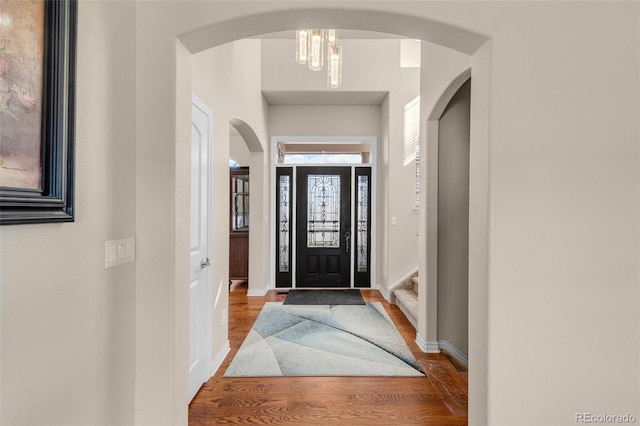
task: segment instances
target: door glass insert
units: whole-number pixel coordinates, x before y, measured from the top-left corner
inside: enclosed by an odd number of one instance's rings
[[[231,230],[234,231],[249,230],[249,175],[246,174],[231,175]]]
[[[279,179],[279,210],[280,214],[279,221],[279,231],[280,235],[279,242],[279,272],[289,272],[289,232],[290,228],[289,207],[290,175],[281,175]]]
[[[312,248],[325,247],[338,248],[340,244],[340,175],[309,175],[307,183],[308,193],[307,243],[307,247]]]
[[[358,245],[357,250],[357,257],[356,262],[357,272],[368,272],[368,213],[369,209],[368,205],[369,197],[369,176],[363,175],[359,175],[357,178],[357,228],[358,236],[357,241]]]

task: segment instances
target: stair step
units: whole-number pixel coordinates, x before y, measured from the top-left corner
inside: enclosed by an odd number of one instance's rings
[[[394,291],[395,298],[396,304],[405,315],[413,327],[417,329],[418,303],[418,293],[410,288],[402,288]]]
[[[419,281],[419,277],[417,276],[413,277],[412,278],[413,288],[416,292],[418,291]]]

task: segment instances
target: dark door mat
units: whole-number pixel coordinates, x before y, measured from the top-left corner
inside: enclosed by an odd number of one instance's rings
[[[283,304],[286,305],[364,305],[366,304],[361,294],[359,289],[346,289],[344,290],[289,290],[288,294]]]

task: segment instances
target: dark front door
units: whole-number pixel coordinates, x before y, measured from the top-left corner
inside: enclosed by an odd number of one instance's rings
[[[351,167],[297,167],[297,238],[296,287],[350,287],[350,265],[352,238],[351,233]]]

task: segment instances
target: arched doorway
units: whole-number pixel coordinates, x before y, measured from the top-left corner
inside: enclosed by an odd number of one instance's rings
[[[175,127],[176,144],[162,153],[165,160],[174,161],[175,173],[169,177],[177,194],[184,185],[183,176],[188,163],[179,153],[187,133],[183,124],[188,116],[183,99],[190,97],[188,69],[190,54],[232,41],[264,33],[294,29],[301,25],[308,27],[325,27],[327,22],[338,28],[384,31],[439,44],[473,56],[474,88],[472,103],[471,179],[476,183],[471,189],[473,202],[470,207],[471,238],[470,263],[470,297],[476,292],[478,303],[470,313],[474,326],[471,330],[470,357],[475,364],[472,371],[486,371],[487,230],[488,189],[487,178],[488,127],[487,100],[489,73],[489,49],[486,37],[428,19],[388,12],[363,9],[306,9],[300,8],[281,11],[269,11],[252,15],[236,10],[212,25],[193,31],[194,24],[176,23],[174,35],[182,34],[173,52],[160,54],[169,66],[173,53],[176,66],[171,72],[176,86],[176,124],[164,123],[160,132]],[[180,397],[184,375],[182,371],[185,357],[181,345],[188,303],[182,295],[179,283],[184,282],[185,270],[182,259],[175,259],[175,264],[171,269],[174,283],[164,290],[164,299],[172,306],[168,311],[162,305],[148,309],[144,306],[141,311],[149,311],[149,316],[138,322],[137,335],[144,336],[148,331],[155,332],[160,323],[169,323],[172,331],[167,347],[174,355],[164,363],[171,367],[166,379],[176,385],[172,387],[172,418],[179,418],[187,404]],[[161,243],[169,241],[174,252],[185,245],[181,222],[186,215],[177,204],[175,214],[162,219],[174,225],[172,236],[154,236],[151,229],[140,229],[141,238],[149,237],[150,245],[159,238]],[[472,396],[471,415],[481,419],[486,417],[486,379],[472,376],[470,390]],[[175,205],[175,193],[166,194],[166,199],[146,204],[147,197],[139,199],[137,216],[141,218],[166,202]],[[152,267],[141,260],[137,275],[141,281],[140,292],[152,292],[152,286],[144,284],[153,278],[144,276],[145,270]],[[143,394],[147,388],[153,391],[153,382],[145,378],[146,367],[137,372],[137,393]],[[142,343],[138,347],[136,364],[140,366],[153,356],[153,348]],[[154,147],[149,134],[139,142],[139,150]],[[140,184],[140,190],[152,185],[155,174],[151,172]],[[149,413],[155,405],[142,398],[139,409]],[[420,312],[420,321],[427,330],[426,312]],[[426,236],[427,224],[421,222],[421,235]],[[169,44],[166,37],[157,43]],[[140,87],[141,94],[145,93],[145,87]],[[193,9],[194,15],[203,11]],[[142,123],[146,116],[142,114]]]

